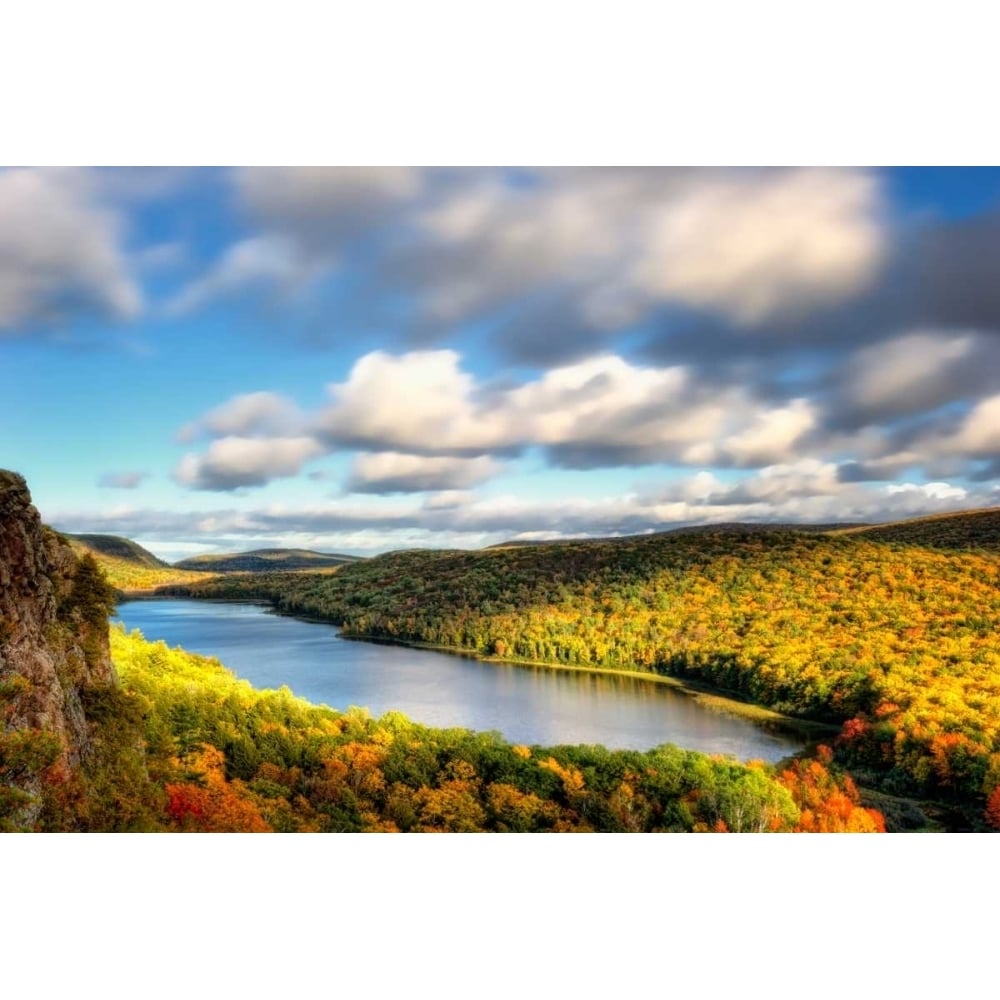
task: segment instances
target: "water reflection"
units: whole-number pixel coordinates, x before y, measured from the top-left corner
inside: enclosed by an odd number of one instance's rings
[[[345,640],[332,626],[276,615],[259,605],[200,601],[130,601],[119,606],[119,617],[129,629],[139,628],[149,640],[161,639],[196,653],[214,656],[257,687],[289,686],[296,695],[343,710],[351,705],[367,707],[375,716],[394,709],[425,725],[499,731],[511,742],[544,745],[594,743],[614,748],[646,749],[668,741],[689,749],[774,761],[802,749],[803,742],[790,734],[766,729],[744,719],[704,708],[684,692],[637,678],[484,663],[472,658],[385,644]]]

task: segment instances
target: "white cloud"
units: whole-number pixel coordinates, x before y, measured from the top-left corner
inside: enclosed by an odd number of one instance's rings
[[[322,449],[316,441],[308,437],[262,439],[262,438],[226,437],[213,441],[204,455],[187,454],[183,457],[174,471],[174,477],[180,484],[199,490],[228,491],[242,487],[263,485],[272,479],[297,475],[304,463],[322,453]]]
[[[286,435],[300,427],[304,417],[294,402],[274,392],[261,391],[237,396],[215,408],[198,420],[183,427],[176,433],[179,441],[191,441],[203,434],[218,436]]]
[[[749,427],[724,439],[719,445],[717,450],[721,455],[731,458],[738,466],[751,467],[778,462],[793,454],[796,443],[816,425],[816,417],[812,405],[806,399],[795,399],[785,406],[759,410],[753,415]]]
[[[786,461],[797,456],[798,443],[816,422],[811,406],[802,399],[780,407],[756,400],[742,386],[701,386],[687,369],[640,367],[613,355],[603,355],[551,370],[518,386],[495,390],[462,369],[458,353],[439,349],[395,356],[377,350],[358,359],[345,381],[327,387],[332,402],[308,419],[283,397],[267,391],[236,397],[179,431],[179,440],[192,440],[201,434],[226,435],[227,445],[216,442],[205,457],[186,456],[175,478],[203,489],[205,483],[251,485],[266,482],[267,461],[230,477],[224,460],[241,448],[240,455],[264,456],[263,445],[251,446],[249,440],[286,442],[309,426],[312,433],[309,455],[360,448],[347,489],[368,492],[443,490],[473,486],[501,472],[495,457],[541,447],[552,464],[569,468],[594,468],[667,462],[748,467]]]
[[[964,501],[968,495],[968,491],[964,488],[952,486],[944,482],[933,482],[924,484],[903,483],[899,484],[892,484],[885,487],[885,492],[891,496],[903,494],[915,495],[922,499],[952,501],[950,500]]]
[[[492,478],[502,471],[503,465],[488,456],[468,458],[446,456],[432,457],[392,452],[359,455],[355,458],[349,480],[346,487],[347,491],[379,494],[463,490]]]
[[[878,218],[879,191],[875,179],[862,171],[802,169],[758,172],[710,172],[686,185],[676,196],[653,204],[643,218],[643,235],[632,271],[633,285],[654,300],[675,301],[716,311],[738,322],[758,322],[803,306],[820,306],[846,298],[865,288],[881,260],[884,242]]]
[[[0,330],[64,321],[77,313],[92,313],[116,319],[134,318],[142,308],[142,295],[129,270],[121,244],[121,223],[116,214],[98,204],[85,175],[76,170],[18,169],[0,170]]]
[[[547,449],[555,462],[572,468],[668,461],[749,465],[783,460],[815,421],[811,408],[803,399],[778,408],[756,401],[741,387],[720,388],[698,385],[688,370],[680,367],[652,368],[633,365],[614,355],[603,355],[551,370],[517,387],[490,393],[462,368],[456,351],[420,351],[396,356],[379,351],[357,361],[346,382],[329,386],[332,403],[316,418],[316,433],[335,446],[424,454],[481,454],[539,446]]]
[[[335,443],[409,452],[445,452],[451,449],[488,450],[502,443],[505,429],[499,424],[488,425],[473,399],[475,384],[472,376],[460,370],[460,357],[454,350],[412,352],[398,357],[378,350],[356,361],[346,382],[327,387],[334,403],[318,415],[317,431]]]
[[[866,287],[882,262],[885,240],[881,224],[881,192],[874,177],[863,171],[807,168],[774,170],[683,169],[542,171],[531,186],[514,188],[492,173],[444,197],[417,218],[424,238],[414,244],[410,266],[425,281],[422,290],[427,311],[441,322],[455,322],[490,308],[507,297],[554,285],[574,288],[584,316],[597,326],[615,327],[632,321],[659,303],[679,303],[717,313],[739,323],[753,323],[850,298]]]

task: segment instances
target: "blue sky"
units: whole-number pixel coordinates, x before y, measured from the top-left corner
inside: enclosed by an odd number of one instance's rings
[[[362,553],[412,546],[478,546],[509,538],[625,534],[709,521],[879,520],[1000,503],[1000,171],[986,168],[550,169],[295,168],[75,170],[0,170],[0,465],[24,473],[44,519],[63,530],[124,533],[169,559],[204,551],[283,545]]]

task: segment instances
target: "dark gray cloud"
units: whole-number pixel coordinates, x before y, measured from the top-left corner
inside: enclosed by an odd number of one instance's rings
[[[912,309],[927,322],[938,325],[1000,332],[1000,208],[974,218],[941,222],[925,227],[911,247],[912,276],[899,297],[909,299]]]
[[[365,237],[397,217],[401,208],[412,203],[419,197],[425,182],[424,174],[419,168],[403,167],[255,167],[235,170],[234,177],[238,202],[243,211],[266,230],[296,242],[305,251],[324,259],[337,254],[348,241]]]
[[[0,170],[0,336],[64,325],[80,318],[123,320],[135,318],[142,309],[143,295],[133,276],[125,253],[123,218],[96,196],[94,185],[85,170],[16,168]]]
[[[838,481],[842,483],[860,483],[882,481],[888,481],[894,478],[890,469],[875,463],[851,461],[839,465],[837,471]]]

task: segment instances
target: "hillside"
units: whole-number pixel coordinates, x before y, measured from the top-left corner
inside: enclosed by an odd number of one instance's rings
[[[201,555],[182,560],[174,564],[175,568],[188,571],[219,573],[294,571],[328,569],[358,561],[359,557],[345,555],[320,553],[308,550],[275,548],[254,550],[245,552]]]
[[[928,548],[984,550],[1000,553],[1000,507],[988,509],[958,512],[870,526],[843,529],[840,533],[866,537],[874,540],[923,546]]]
[[[109,582],[119,594],[138,595],[150,593],[159,587],[171,584],[182,584],[204,579],[203,574],[189,572],[172,567],[129,539],[116,536],[96,535],[63,535],[77,556],[90,555],[102,569]]]
[[[642,536],[631,535],[573,539],[568,540],[540,539],[523,540],[515,539],[494,544],[487,547],[492,549],[560,544],[582,544],[594,542],[631,542],[637,537],[649,538],[664,535],[734,534],[739,535],[780,531],[791,531],[807,533],[827,533],[840,532],[867,527],[867,523],[843,522],[815,523],[771,522],[716,522],[707,524],[685,525]]]
[[[68,534],[64,535],[78,551],[86,550],[97,556],[102,556],[143,567],[155,569],[160,568],[169,568],[169,564],[157,557],[134,541],[120,536],[96,534]]]
[[[109,653],[107,617],[113,606],[110,591],[92,557],[77,558],[60,536],[42,525],[22,477],[0,469],[0,830],[32,829],[42,823],[54,792],[72,792],[81,810],[90,808],[92,788],[79,778],[82,763],[96,753],[89,700],[115,688],[117,682]]]
[[[663,746],[647,752],[611,751],[598,747],[531,747],[510,745],[496,734],[425,728],[394,712],[376,720],[359,708],[343,713],[296,699],[287,691],[257,691],[211,659],[145,641],[140,634],[107,629],[112,595],[91,553],[78,558],[60,536],[42,525],[21,476],[0,471],[0,831],[344,832],[349,831],[883,831],[882,815],[862,806],[850,778],[832,772],[828,753],[780,770]]]
[[[393,553],[344,567],[334,576],[230,577],[189,590],[196,596],[264,597],[286,612],[325,618],[342,626],[347,634],[429,643],[507,659],[658,672],[700,679],[780,711],[843,724],[837,755],[888,792],[941,797],[979,816],[1000,783],[1000,557],[990,552],[955,552],[873,540],[866,535],[724,530],[463,551],[416,551]]]

